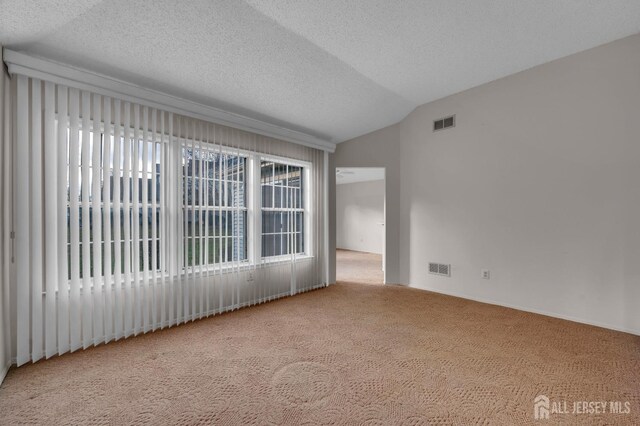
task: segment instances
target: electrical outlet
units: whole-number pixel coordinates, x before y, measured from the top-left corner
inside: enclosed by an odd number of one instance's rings
[[[481,275],[483,279],[490,279],[490,271],[488,269],[484,269],[482,270],[481,271]]]
[[[247,276],[247,281],[254,281],[254,276],[253,272],[249,272]]]

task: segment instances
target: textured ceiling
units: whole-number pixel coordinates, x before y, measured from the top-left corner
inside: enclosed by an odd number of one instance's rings
[[[402,119],[416,106],[569,54],[640,32],[640,0],[548,0],[526,1],[502,0],[405,0],[396,2],[385,0],[194,0],[186,2],[171,0],[0,0],[0,43],[8,47],[113,76],[123,80],[338,142],[390,125]]]

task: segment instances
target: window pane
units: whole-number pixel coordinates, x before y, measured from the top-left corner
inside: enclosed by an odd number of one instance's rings
[[[277,208],[282,208],[286,207],[285,201],[284,198],[284,188],[275,185],[274,190],[274,207]]]
[[[302,212],[296,212],[296,215],[295,228],[293,231],[297,232],[301,232],[304,228],[304,213]]]
[[[274,206],[273,203],[273,189],[274,187],[270,185],[263,185],[262,188],[262,206],[265,207],[269,208]]]
[[[283,164],[276,163],[275,165],[274,163],[274,184],[277,186],[286,186],[287,184],[287,165]]]
[[[305,235],[301,232],[299,232],[295,234],[296,236],[296,252],[299,253],[303,253],[305,252],[304,245],[304,241],[303,236]]]
[[[215,181],[213,180],[207,179],[205,184],[206,190],[205,188],[206,196],[206,203],[204,203],[208,206],[214,206],[216,203],[216,193],[214,189],[215,187]]]
[[[289,166],[289,176],[288,182],[289,182],[288,186],[298,188],[302,187],[301,186],[301,177],[302,169],[301,167],[293,166]]]
[[[274,173],[273,168],[274,166],[272,162],[261,161],[261,180],[262,184],[273,184],[273,175]]]

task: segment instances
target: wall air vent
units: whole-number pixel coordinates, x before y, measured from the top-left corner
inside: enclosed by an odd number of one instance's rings
[[[434,263],[430,262],[429,265],[429,273],[444,276],[450,277],[451,275],[451,266],[450,264],[446,264]]]
[[[455,127],[455,115],[454,115],[447,117],[436,120],[433,123],[433,129],[434,133],[436,131],[443,130],[448,128]]]

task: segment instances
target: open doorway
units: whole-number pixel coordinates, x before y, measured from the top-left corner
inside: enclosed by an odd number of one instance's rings
[[[380,285],[384,284],[385,245],[385,168],[345,167],[338,167],[336,172],[336,281],[364,283],[365,284]]]

